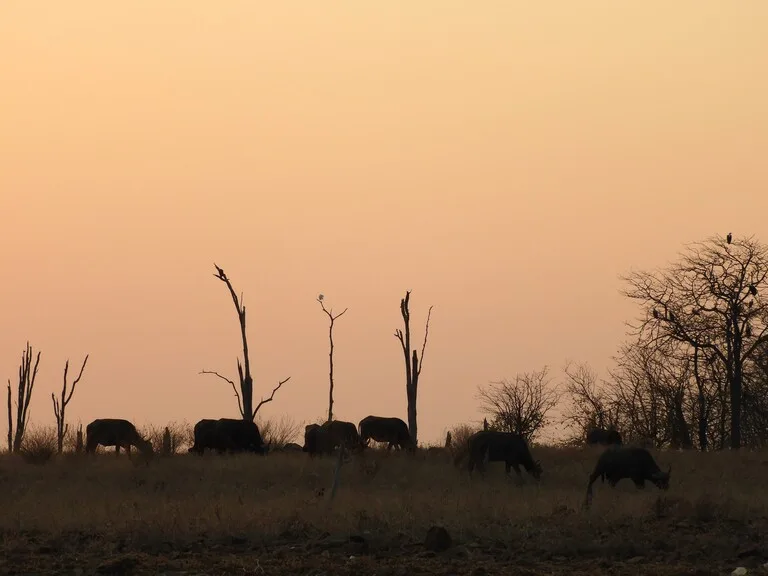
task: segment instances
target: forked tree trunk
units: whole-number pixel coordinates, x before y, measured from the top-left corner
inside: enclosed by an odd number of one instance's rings
[[[400,342],[404,356],[406,372],[406,384],[407,412],[409,431],[414,446],[418,446],[417,409],[418,387],[420,373],[423,365],[423,360],[427,342],[432,306],[430,306],[426,322],[424,339],[420,359],[416,350],[411,350],[410,316],[409,303],[410,291],[407,291],[405,296],[401,301],[400,308],[404,323],[404,330],[396,330],[395,335]]]

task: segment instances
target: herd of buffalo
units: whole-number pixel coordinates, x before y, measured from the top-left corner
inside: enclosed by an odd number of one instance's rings
[[[331,454],[338,449],[353,454],[361,451],[369,446],[371,440],[387,444],[387,450],[395,449],[413,452],[417,449],[411,439],[407,424],[401,419],[371,415],[362,419],[357,426],[350,422],[335,420],[306,426],[303,446],[291,442],[278,451],[301,451],[313,456]],[[589,431],[586,444],[607,446],[606,450],[601,454],[590,476],[587,491],[587,506],[592,500],[592,484],[599,478],[613,487],[622,479],[629,478],[641,489],[647,480],[665,491],[669,486],[671,465],[666,472],[662,471],[646,448],[624,446],[619,431],[599,429]],[[483,429],[471,435],[467,441],[468,467],[470,474],[475,468],[482,470],[486,462],[505,462],[507,475],[512,468],[521,477],[520,465],[538,482],[543,472],[540,462],[534,460],[525,439],[518,434]],[[201,419],[194,427],[194,443],[189,452],[201,455],[207,450],[223,453],[250,452],[265,455],[270,451],[270,446],[264,443],[256,423],[247,419]],[[99,445],[115,447],[118,454],[123,447],[130,454],[131,446],[135,446],[141,453],[152,456],[153,450],[152,443],[142,437],[131,422],[121,419],[96,419],[86,426],[86,453],[93,453]]]

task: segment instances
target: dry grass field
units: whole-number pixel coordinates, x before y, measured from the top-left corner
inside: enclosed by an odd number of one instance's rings
[[[672,464],[671,488],[665,494],[650,484],[640,492],[626,479],[613,490],[596,482],[594,504],[588,512],[583,507],[587,477],[600,450],[533,448],[545,471],[539,486],[526,474],[522,483],[504,476],[503,464],[491,464],[484,479],[456,468],[448,456],[421,451],[415,455],[369,451],[343,465],[335,499],[328,499],[336,459],[309,459],[304,453],[277,453],[266,456],[158,456],[147,466],[110,453],[89,457],[68,455],[39,464],[16,456],[0,456],[0,572],[7,574],[132,574],[359,574],[363,575],[468,574],[726,574],[739,565],[760,570],[768,558],[768,496],[765,489],[768,472],[768,453],[709,453],[655,452],[662,469]],[[445,526],[454,541],[450,549],[438,553],[425,549],[424,536],[432,525]]]

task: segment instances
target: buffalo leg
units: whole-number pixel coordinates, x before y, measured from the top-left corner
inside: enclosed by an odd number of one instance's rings
[[[641,477],[637,477],[632,479],[638,489],[644,489],[645,485],[645,480]]]
[[[600,474],[592,473],[589,478],[589,482],[587,488],[586,500],[585,505],[588,509],[590,507],[593,496],[592,486],[595,481]]]

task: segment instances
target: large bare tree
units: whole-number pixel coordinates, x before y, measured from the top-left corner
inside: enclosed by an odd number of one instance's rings
[[[68,375],[69,359],[66,361],[64,370],[63,385],[60,399],[57,399],[55,395],[51,392],[54,413],[57,425],[57,450],[60,455],[63,451],[64,439],[68,430],[68,426],[65,422],[65,411],[67,406],[71,400],[74,393],[75,389],[81,378],[89,356],[86,355],[78,375],[72,383],[68,392]]]
[[[333,313],[332,309],[330,310],[326,309],[324,302],[324,297],[321,293],[316,300],[320,303],[323,312],[329,317],[329,395],[328,418],[329,423],[333,418],[333,411],[334,373],[334,362],[333,358],[334,352],[333,330],[335,321],[343,315],[347,311],[347,307],[341,312],[335,315]]]
[[[12,405],[12,388],[10,379],[8,380],[7,395],[8,423],[8,444],[9,452],[18,453],[21,448],[25,431],[29,420],[29,410],[40,359],[40,351],[38,351],[33,368],[32,361],[33,351],[28,342],[23,352],[19,368],[16,407],[16,424],[14,433],[14,425]]]
[[[217,272],[214,276],[226,284],[237,312],[240,328],[243,350],[243,361],[238,357],[237,364],[240,392],[238,392],[235,382],[215,371],[203,370],[199,373],[214,375],[230,384],[237,399],[238,408],[242,419],[252,421],[261,407],[273,400],[275,394],[291,377],[279,381],[269,397],[261,400],[257,406],[253,409],[253,383],[246,330],[246,310],[241,298],[238,297],[223,269],[214,264]]]
[[[491,418],[490,429],[520,434],[530,442],[548,423],[547,414],[558,404],[559,394],[548,374],[548,368],[544,366],[543,370],[517,374],[514,380],[503,380],[478,387],[477,397],[481,402],[481,410]]]
[[[404,330],[397,329],[394,334],[399,341],[404,355],[406,374],[406,386],[408,421],[409,430],[413,443],[417,446],[417,405],[418,385],[428,338],[430,317],[433,306],[429,307],[426,321],[424,338],[420,358],[417,349],[411,349],[410,315],[409,302],[411,291],[407,290],[405,297],[401,299],[400,308],[404,323]]]
[[[728,237],[714,236],[704,241],[688,245],[678,261],[663,270],[634,272],[624,278],[629,285],[625,295],[641,303],[643,314],[639,321],[631,326],[640,346],[654,346],[657,341],[672,341],[680,345],[690,357],[696,359],[696,371],[700,376],[701,361],[721,366],[727,386],[727,400],[730,417],[730,447],[737,450],[742,444],[742,416],[745,372],[761,347],[768,341],[767,305],[761,295],[768,287],[768,249],[752,237],[734,240],[729,232]]]

